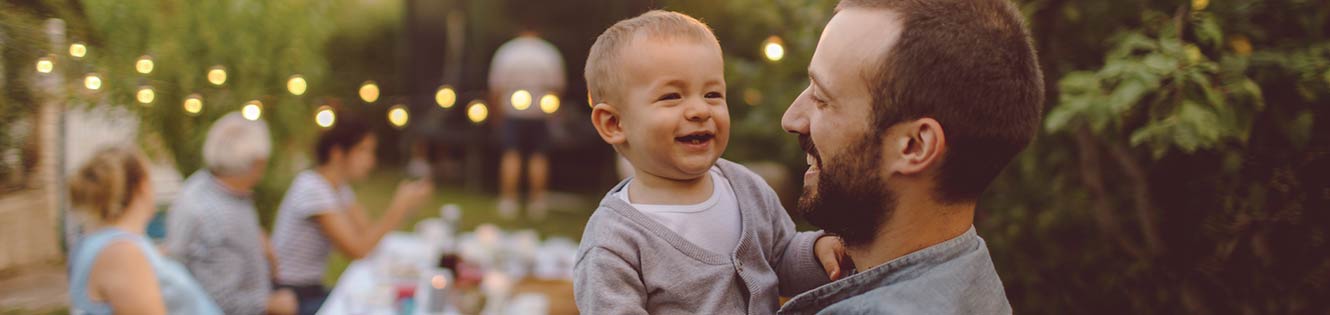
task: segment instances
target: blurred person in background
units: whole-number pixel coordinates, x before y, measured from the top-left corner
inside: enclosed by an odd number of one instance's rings
[[[206,168],[196,172],[185,181],[179,195],[169,209],[165,250],[185,265],[226,314],[295,314],[297,300],[290,290],[273,290],[272,276],[276,264],[268,239],[259,222],[254,204],[253,191],[263,177],[271,151],[269,128],[265,122],[247,120],[238,112],[233,112],[216,121],[208,131],[203,148],[203,156]]]
[[[338,120],[334,126],[319,136],[316,146],[317,167],[298,173],[280,203],[273,233],[273,244],[277,258],[277,282],[279,288],[293,290],[298,300],[298,314],[315,314],[328,296],[328,290],[322,284],[330,250],[334,247],[351,259],[359,259],[367,256],[384,236],[398,227],[424,202],[429,199],[434,186],[427,180],[404,181],[400,183],[390,203],[379,220],[372,220],[364,207],[358,203],[350,184],[366,179],[376,164],[375,153],[378,141],[366,124],[348,115],[338,115]]]
[[[145,229],[155,212],[154,194],[145,162],[137,150],[127,147],[114,146],[99,150],[69,178],[69,195],[72,205],[85,223],[88,233],[71,252],[69,282],[71,312],[77,314],[192,314],[206,315],[223,313],[185,267],[161,254],[145,235]]]
[[[500,199],[497,208],[503,218],[515,218],[518,213],[518,187],[522,169],[526,170],[528,189],[526,210],[533,219],[543,218],[547,209],[546,195],[549,169],[547,153],[551,145],[549,115],[543,111],[541,102],[548,94],[556,98],[562,94],[566,82],[563,57],[555,46],[531,34],[524,34],[499,46],[493,58],[489,76],[489,87],[504,114],[500,128],[501,142],[503,149],[500,165]],[[523,163],[524,155],[527,163]]]

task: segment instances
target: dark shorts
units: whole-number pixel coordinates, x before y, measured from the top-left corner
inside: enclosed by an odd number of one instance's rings
[[[298,309],[297,314],[302,315],[315,315],[324,303],[329,293],[327,289],[321,285],[285,285],[277,284],[276,289],[287,289],[292,290],[296,297],[298,305]]]
[[[501,143],[504,150],[516,150],[523,154],[540,153],[545,153],[549,148],[550,137],[549,136],[549,124],[547,119],[538,119],[508,118],[503,121],[500,132]]]

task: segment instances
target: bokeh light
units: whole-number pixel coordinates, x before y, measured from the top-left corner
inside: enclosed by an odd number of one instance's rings
[[[488,110],[487,106],[484,102],[479,100],[475,100],[470,103],[467,108],[467,116],[471,122],[478,124],[484,122],[488,116]]]
[[[39,58],[36,64],[36,70],[40,73],[49,73],[53,71],[54,65],[54,58],[48,57],[43,57]]]
[[[336,118],[336,114],[329,105],[323,105],[318,108],[315,115],[315,121],[318,126],[322,128],[329,128],[335,124]]]
[[[151,104],[155,99],[155,91],[149,86],[141,86],[137,91],[135,95],[138,102],[142,104]]]
[[[512,106],[517,110],[525,110],[530,107],[532,101],[532,97],[531,93],[525,90],[516,90],[511,96],[510,101]]]
[[[540,100],[540,107],[542,111],[548,114],[553,114],[559,109],[560,105],[560,100],[558,96],[551,93],[543,96]]]
[[[763,45],[763,52],[768,61],[777,62],[783,59],[785,52],[782,39],[776,36],[769,36]]]
[[[400,129],[406,125],[409,121],[409,114],[404,105],[399,104],[391,107],[388,112],[388,119],[391,125],[396,128]]]
[[[360,97],[364,102],[368,103],[372,103],[376,101],[379,97],[380,91],[378,85],[373,81],[366,81],[360,86],[358,93]]]
[[[307,83],[303,76],[297,74],[290,77],[287,82],[287,88],[290,93],[297,96],[302,95],[306,92],[307,88]]]
[[[212,84],[217,86],[221,86],[226,82],[227,78],[227,73],[224,67],[220,66],[213,66],[207,73],[207,80]]]
[[[189,115],[194,116],[198,115],[201,111],[203,107],[202,97],[198,94],[192,94],[186,98],[183,103],[182,106],[185,112]]]
[[[261,118],[262,114],[262,103],[256,100],[247,102],[242,108],[241,111],[243,117],[248,120],[255,121]]]
[[[77,42],[70,45],[69,49],[69,53],[72,57],[77,58],[82,58],[86,56],[88,50],[86,45],[80,42]]]
[[[90,73],[85,76],[84,81],[84,85],[87,89],[92,90],[98,90],[102,85],[102,81],[100,77],[95,73]]]
[[[151,56],[146,55],[142,56],[136,61],[135,66],[136,71],[141,74],[150,74],[154,70],[155,66],[154,62]]]
[[[439,88],[435,94],[435,98],[436,102],[440,107],[445,109],[453,107],[456,103],[457,97],[455,90],[449,85],[444,85]]]

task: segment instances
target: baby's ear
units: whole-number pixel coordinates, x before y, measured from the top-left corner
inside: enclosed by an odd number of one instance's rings
[[[622,125],[621,112],[615,107],[606,103],[599,103],[593,106],[591,116],[592,122],[598,133],[605,142],[612,145],[618,145],[626,142],[626,136]]]

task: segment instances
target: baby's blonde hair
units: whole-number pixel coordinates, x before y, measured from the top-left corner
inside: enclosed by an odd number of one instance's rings
[[[619,21],[600,34],[590,50],[585,68],[585,76],[592,104],[607,103],[607,98],[615,102],[623,79],[621,67],[616,63],[621,51],[641,35],[651,39],[685,39],[702,41],[720,46],[711,29],[704,23],[690,16],[676,12],[659,10],[653,10],[632,18]]]
[[[100,222],[114,221],[123,215],[140,187],[148,178],[147,169],[139,153],[131,147],[111,146],[99,150],[69,178],[68,183],[71,202],[73,207],[87,218]]]

